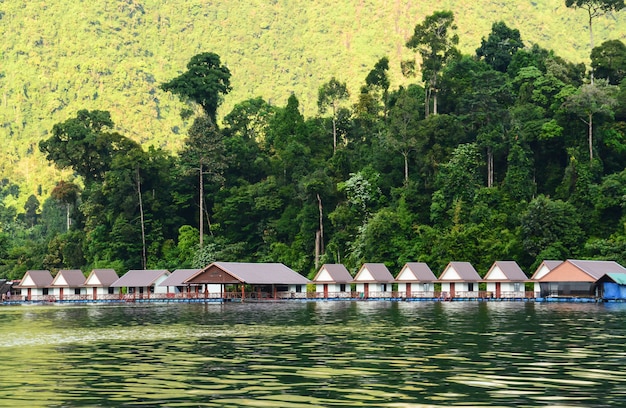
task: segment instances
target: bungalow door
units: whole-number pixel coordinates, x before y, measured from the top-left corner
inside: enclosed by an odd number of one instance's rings
[[[495,285],[495,296],[496,298],[500,298],[501,296],[501,282],[496,282]]]
[[[364,283],[364,297],[367,298],[368,298],[369,294],[369,285],[368,283]]]
[[[64,295],[63,291],[64,292],[63,288],[60,288],[59,291],[59,300],[63,300],[63,293]]]
[[[324,284],[323,287],[323,294],[324,298],[328,298],[328,284]]]
[[[97,289],[95,286],[93,289],[93,300],[96,300],[97,298]]]
[[[455,297],[455,284],[456,283],[452,282],[450,284],[450,297],[453,298]]]
[[[407,283],[406,284],[406,297],[409,298],[411,297],[411,283],[409,282]]]

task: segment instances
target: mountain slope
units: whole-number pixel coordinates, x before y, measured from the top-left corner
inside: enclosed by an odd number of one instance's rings
[[[99,2],[56,0],[35,2],[23,0],[0,1],[0,32],[3,40],[0,48],[0,176],[22,186],[21,203],[33,192],[45,196],[62,174],[51,167],[39,152],[37,143],[46,137],[52,126],[73,116],[79,108],[109,110],[121,133],[141,142],[175,150],[184,138],[186,126],[178,114],[182,105],[176,98],[159,90],[158,85],[179,74],[193,55],[207,50],[218,53],[231,70],[233,91],[226,97],[220,115],[228,113],[234,104],[258,95],[276,105],[283,105],[292,92],[298,97],[306,116],[315,115],[317,91],[320,85],[334,76],[347,83],[352,94],[356,95],[367,73],[381,56],[389,56],[393,89],[405,81],[399,73],[399,62],[411,56],[404,44],[416,24],[435,10],[449,9],[455,13],[462,52],[471,53],[480,45],[481,37],[487,36],[493,22],[501,20],[511,27],[519,29],[526,44],[536,43],[573,62],[588,61],[589,43],[585,12],[565,8],[564,1],[545,0],[525,1],[479,0],[475,2],[448,0],[426,4],[421,2],[375,0],[306,2],[299,0],[242,1],[238,0],[107,0]],[[606,39],[626,39],[626,12],[614,17],[598,19],[594,29],[597,45]]]

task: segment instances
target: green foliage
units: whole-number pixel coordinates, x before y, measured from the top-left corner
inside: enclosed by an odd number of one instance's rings
[[[187,71],[179,76],[161,85],[161,89],[179,96],[182,100],[197,104],[201,106],[205,114],[216,124],[216,118],[217,110],[222,100],[223,95],[228,94],[231,90],[230,80],[231,74],[229,69],[221,63],[219,55],[210,52],[194,55],[187,65]]]

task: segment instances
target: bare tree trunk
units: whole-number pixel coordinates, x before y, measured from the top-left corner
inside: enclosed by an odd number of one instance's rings
[[[587,124],[589,131],[589,162],[591,163],[593,160],[593,115],[591,112],[589,115],[589,121],[588,119]]]
[[[203,232],[204,224],[203,215],[204,211],[203,194],[203,167],[202,162],[200,162],[199,173],[199,231],[199,245],[201,249],[203,246]]]
[[[437,107],[437,93],[435,90],[433,93],[433,115],[437,115],[438,114]]]
[[[315,235],[315,267],[316,271],[319,267],[320,253],[320,231],[318,230]]]
[[[68,203],[66,203],[66,231],[69,231],[71,225],[70,212],[70,204]]]
[[[408,184],[409,173],[408,160],[408,152],[404,152],[403,154],[404,162],[404,177],[405,185]]]
[[[319,194],[317,194],[318,205],[319,215],[319,221],[320,243],[320,253],[323,254],[324,252],[324,238],[323,217],[323,209],[322,202],[321,198]]]
[[[593,33],[592,24],[593,14],[591,9],[588,10],[589,14],[589,25],[590,41],[590,45],[592,51],[594,47]],[[590,75],[590,80],[592,85],[594,85],[594,75],[593,68],[591,68]]]
[[[425,92],[425,117],[428,117],[430,114],[430,87],[426,87]]]
[[[487,187],[492,187],[493,185],[494,173],[494,163],[493,152],[491,147],[487,147],[487,170],[488,174],[487,181]]]
[[[333,130],[333,155],[336,151],[337,145],[337,141],[336,122],[336,108],[334,102],[332,106],[333,108],[333,116],[332,120]]]
[[[140,176],[139,171],[139,166],[136,169],[136,177],[138,197],[139,202],[140,216],[141,229],[142,241],[142,264],[144,270],[147,266],[146,247],[145,230],[144,216],[142,199],[141,188]]]

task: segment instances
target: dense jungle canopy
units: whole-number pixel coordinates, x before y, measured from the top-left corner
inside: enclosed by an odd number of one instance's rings
[[[451,260],[472,262],[482,275],[495,260],[514,259],[529,272],[542,259],[588,258],[611,259],[625,264],[626,130],[626,55],[623,1],[517,2],[513,4],[442,2],[440,9],[375,3],[298,5],[276,1],[261,5],[201,2],[122,1],[105,1],[87,8],[83,2],[44,4],[0,2],[3,43],[0,71],[2,156],[0,196],[0,276],[18,278],[28,269],[115,267],[119,274],[129,269],[202,267],[212,260],[281,262],[308,276],[323,262],[341,262],[354,272],[362,262],[384,262],[396,271],[406,261],[425,261],[438,272]],[[590,5],[603,5],[592,18],[594,34],[590,38]]]

